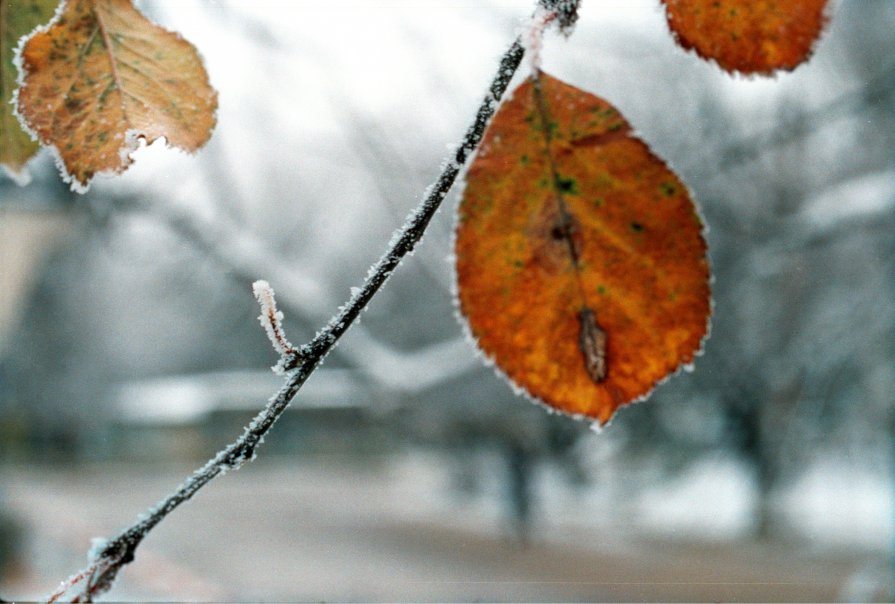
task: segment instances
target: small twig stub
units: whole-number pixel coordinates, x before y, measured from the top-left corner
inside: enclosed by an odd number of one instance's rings
[[[275,373],[282,374],[289,364],[298,356],[298,352],[292,344],[286,337],[282,325],[283,313],[277,310],[274,291],[267,281],[260,280],[253,283],[253,292],[261,308],[261,314],[258,318],[266,333],[274,349],[281,357],[279,362],[273,368]]]

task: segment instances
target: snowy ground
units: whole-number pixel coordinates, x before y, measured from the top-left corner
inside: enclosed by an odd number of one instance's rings
[[[696,468],[677,483],[637,496],[624,510],[619,495],[591,489],[577,495],[543,477],[536,532],[526,548],[505,538],[495,496],[460,499],[449,490],[448,464],[437,455],[414,455],[360,469],[343,461],[261,460],[214,483],[161,525],[138,550],[136,562],[127,568],[111,597],[117,599],[212,600],[590,601],[599,600],[630,601],[771,601],[890,600],[892,595],[890,551],[862,537],[843,544],[835,514],[827,514],[830,540],[809,537],[759,543],[737,536],[746,504],[732,504],[747,497],[734,469],[717,461],[714,468]],[[0,584],[2,597],[33,599],[46,594],[64,577],[82,567],[91,537],[109,536],[182,479],[188,468],[96,466],[69,471],[4,468],[4,504],[27,526],[20,566]],[[808,476],[803,488],[807,505],[837,507],[825,476]],[[891,538],[891,513],[876,531]],[[807,530],[817,530],[815,510],[807,509]],[[703,509],[698,513],[684,514],[686,507]],[[734,476],[725,482],[711,476]]]

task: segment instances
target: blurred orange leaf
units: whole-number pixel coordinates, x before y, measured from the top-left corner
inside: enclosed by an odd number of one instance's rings
[[[195,48],[177,34],[169,32],[146,19],[129,0],[68,0],[62,11],[46,30],[35,33],[22,49],[22,66],[26,75],[18,96],[18,111],[42,143],[56,148],[74,188],[84,189],[95,174],[102,171],[123,172],[132,161],[130,155],[141,137],[149,143],[163,136],[170,145],[194,152],[206,142],[214,125],[217,97]]]
[[[791,70],[807,60],[826,23],[826,0],[662,0],[665,6],[667,21],[679,44],[686,49],[692,49],[703,58],[715,60],[723,69],[748,74],[769,74],[777,70]]]
[[[21,37],[30,33],[38,26],[50,20],[58,4],[58,0],[0,0],[0,105],[0,164],[16,177],[22,175],[25,164],[39,150],[39,145],[21,127],[13,112],[12,100],[14,91],[17,86],[17,70],[14,64],[14,52]]]
[[[563,412],[608,421],[619,407],[648,394],[656,383],[684,364],[692,362],[706,333],[710,306],[709,270],[701,222],[686,188],[673,172],[637,137],[617,110],[605,101],[542,73],[538,79],[527,79],[498,111],[468,172],[466,189],[459,208],[456,248],[459,306],[482,350],[514,382],[533,397]]]

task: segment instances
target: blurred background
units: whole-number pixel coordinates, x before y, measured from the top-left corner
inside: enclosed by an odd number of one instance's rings
[[[613,102],[690,187],[708,223],[715,306],[711,337],[693,372],[676,375],[646,402],[623,409],[601,434],[521,399],[474,354],[455,318],[449,257],[456,190],[426,236],[280,420],[253,463],[212,483],[149,536],[109,596],[118,599],[209,600],[572,600],[883,601],[892,600],[895,269],[895,2],[833,2],[832,20],[809,64],[772,79],[732,77],[674,46],[656,0],[589,0],[570,39],[550,34],[545,42],[544,70]],[[268,369],[276,360],[259,325],[250,283],[266,278],[275,288],[291,341],[307,342],[362,280],[470,123],[500,55],[533,7],[530,1],[282,2],[148,0],[138,4],[149,16],[196,44],[220,93],[218,124],[209,146],[193,157],[155,145],[138,151],[135,165],[122,177],[99,178],[83,197],[67,191],[46,151],[31,166],[32,183],[22,188],[0,175],[0,595],[7,599],[38,599],[84,565],[91,538],[113,536],[238,434],[281,383]]]

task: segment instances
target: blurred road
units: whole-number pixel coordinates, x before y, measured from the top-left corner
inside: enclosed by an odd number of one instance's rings
[[[512,542],[501,535],[499,518],[494,508],[452,498],[437,459],[423,458],[359,468],[346,462],[270,461],[262,459],[215,482],[158,527],[137,551],[136,562],[126,568],[110,597],[116,599],[173,600],[388,601],[778,601],[885,600],[890,594],[865,576],[886,562],[880,553],[814,551],[804,546],[736,541],[701,543],[661,535],[643,536],[595,517],[593,524],[564,522],[562,514],[549,514],[527,547]],[[32,599],[46,595],[60,580],[83,567],[91,537],[112,535],[180,481],[190,470],[183,467],[134,467],[101,465],[69,470],[3,469],[4,505],[26,525],[27,538],[17,570],[0,585],[2,597]]]

